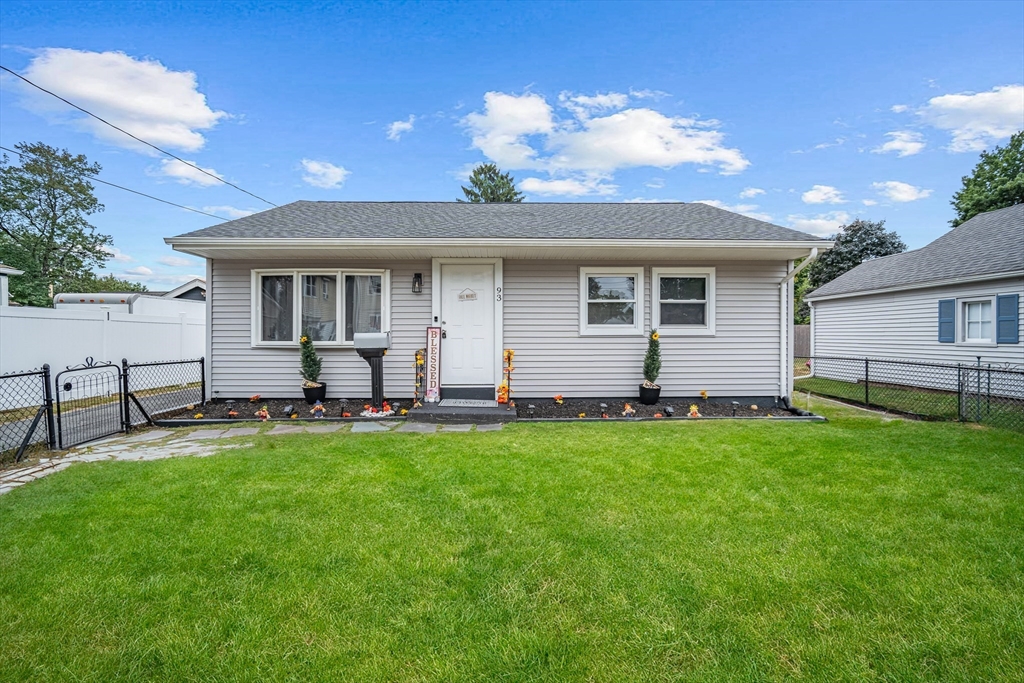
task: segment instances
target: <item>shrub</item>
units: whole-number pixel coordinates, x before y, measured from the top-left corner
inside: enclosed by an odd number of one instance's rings
[[[317,383],[322,370],[322,360],[317,354],[313,344],[308,335],[304,333],[300,338],[300,358],[301,366],[300,375],[307,381],[311,383]]]
[[[652,330],[648,339],[648,347],[643,364],[643,372],[646,382],[654,385],[660,373],[662,363],[661,361],[659,335],[656,330]]]

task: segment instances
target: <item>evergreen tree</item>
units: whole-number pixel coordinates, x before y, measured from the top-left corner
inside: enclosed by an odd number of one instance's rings
[[[971,175],[962,177],[963,188],[955,194],[951,203],[956,211],[956,217],[950,222],[954,227],[964,222],[977,214],[1010,206],[1024,202],[1024,130],[1013,135],[1006,147],[997,147],[991,152],[983,152]]]
[[[648,339],[648,346],[643,363],[643,372],[646,382],[654,385],[660,373],[662,362],[661,360],[659,334],[656,330],[652,330]]]
[[[304,332],[300,338],[300,358],[301,368],[300,373],[303,379],[311,383],[317,383],[322,370],[322,359],[317,355],[312,341],[307,332]]]
[[[462,203],[518,203],[523,201],[523,194],[516,189],[514,179],[510,173],[501,173],[500,169],[493,163],[479,164],[473,171],[469,180],[470,187],[461,187],[467,199],[456,199]]]

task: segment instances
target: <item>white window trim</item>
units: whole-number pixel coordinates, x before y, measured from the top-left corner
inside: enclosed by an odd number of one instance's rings
[[[652,271],[651,284],[651,324],[652,330],[657,330],[660,336],[714,336],[715,332],[716,271],[715,267],[670,267],[660,268],[654,267]],[[662,325],[660,319],[660,277],[691,277],[703,275],[706,279],[706,324],[702,326],[696,325]]]
[[[337,341],[313,341],[315,347],[351,348],[355,346],[353,341],[344,341],[344,306],[345,286],[344,279],[346,275],[380,275],[382,290],[382,331],[390,331],[391,287],[391,271],[387,269],[372,269],[350,268],[333,269],[313,268],[309,269],[292,268],[288,269],[255,269],[251,271],[251,348],[298,348],[301,334],[301,303],[304,287],[300,279],[304,275],[324,275],[335,276],[338,290],[336,299],[337,315]],[[293,279],[293,334],[295,338],[291,341],[262,341],[261,336],[261,298],[260,277],[268,275],[291,275]]]
[[[960,298],[956,300],[955,322],[956,326],[955,345],[973,347],[997,347],[998,324],[995,295],[984,295]],[[967,304],[989,302],[991,306],[991,323],[992,337],[988,340],[967,340],[967,323],[966,314]]]
[[[584,336],[644,336],[645,298],[644,274],[645,267],[621,267],[583,266],[579,269],[579,335]],[[629,275],[635,277],[635,318],[633,326],[613,325],[588,325],[587,320],[588,291],[587,282],[587,277],[599,277],[603,275]]]

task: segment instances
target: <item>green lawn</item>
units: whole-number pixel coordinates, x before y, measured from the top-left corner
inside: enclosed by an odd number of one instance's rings
[[[708,421],[515,425],[498,433],[306,435],[259,438],[257,445],[208,458],[78,465],[0,497],[0,679],[44,681],[310,681],[762,681],[1024,680],[1024,439],[1016,433],[956,424],[880,420],[857,411],[831,410],[830,424]]]

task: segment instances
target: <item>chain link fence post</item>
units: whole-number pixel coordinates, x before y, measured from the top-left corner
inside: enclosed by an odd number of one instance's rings
[[[56,430],[54,417],[52,389],[52,384],[49,364],[42,365],[42,376],[47,425],[47,448],[51,450],[56,450]]]

